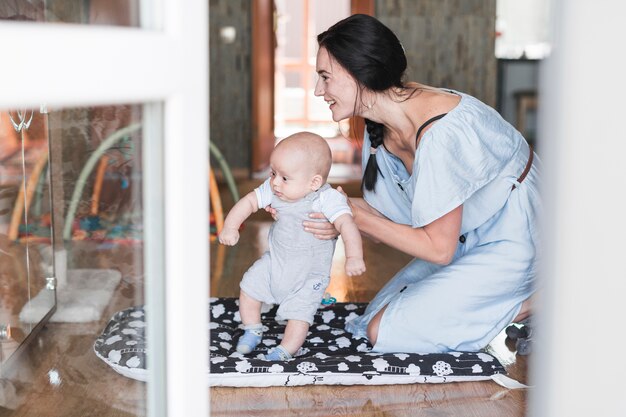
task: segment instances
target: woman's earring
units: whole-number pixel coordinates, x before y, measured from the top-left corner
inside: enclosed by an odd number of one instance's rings
[[[373,104],[367,104],[366,107],[371,110],[373,108]]]

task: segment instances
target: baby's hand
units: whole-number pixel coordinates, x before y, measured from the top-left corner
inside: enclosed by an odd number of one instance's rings
[[[360,275],[366,271],[364,260],[361,258],[350,257],[346,259],[345,268],[347,275],[350,276]]]
[[[239,231],[236,229],[223,229],[218,238],[220,243],[226,245],[233,246],[238,242],[239,238]]]

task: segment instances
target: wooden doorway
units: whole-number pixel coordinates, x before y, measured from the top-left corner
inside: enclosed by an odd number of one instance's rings
[[[325,19],[323,13],[324,9],[333,9],[337,4],[332,0],[288,0],[258,0],[253,3],[252,18],[253,45],[252,62],[253,83],[252,96],[252,173],[264,172],[269,164],[269,156],[273,148],[277,137],[285,136],[295,129],[318,131],[323,136],[344,138],[351,130],[347,122],[339,125],[333,122],[329,114],[324,114],[324,103],[319,98],[311,97],[315,82],[314,59],[316,51],[315,34],[344,16],[337,17],[335,13]],[[298,35],[295,41],[300,44],[286,53],[287,59],[277,60],[277,52],[281,46],[278,36],[281,15],[277,5],[291,8],[293,13],[298,16],[298,22],[291,22],[294,26],[304,26],[304,32]],[[356,13],[374,14],[374,0],[346,0],[345,16]],[[277,84],[293,87],[288,93],[276,98]],[[337,146],[337,153],[350,150]],[[361,133],[363,124],[357,122]],[[297,3],[298,9],[293,10]]]

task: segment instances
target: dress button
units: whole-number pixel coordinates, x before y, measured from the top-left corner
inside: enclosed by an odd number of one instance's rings
[[[462,234],[459,238],[459,240],[461,243],[465,243],[466,239],[467,238],[463,235]]]

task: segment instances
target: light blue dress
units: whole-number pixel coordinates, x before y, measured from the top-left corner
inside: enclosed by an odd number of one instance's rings
[[[380,170],[375,190],[363,192],[366,202],[393,221],[417,228],[426,225],[463,204],[461,236],[453,260],[449,265],[441,266],[418,259],[412,261],[391,279],[370,303],[365,313],[347,324],[347,330],[361,337],[365,336],[368,323],[381,308],[388,305],[381,320],[375,351],[428,353],[454,351],[476,351],[485,347],[519,313],[522,302],[533,293],[537,267],[540,237],[537,223],[542,207],[539,185],[541,162],[535,154],[530,171],[520,185],[516,182],[528,164],[530,148],[524,138],[493,109],[469,95],[455,92],[461,96],[460,103],[444,117],[431,125],[420,140],[413,164],[412,175],[408,174],[401,161],[380,146],[376,155]],[[363,148],[363,167],[369,158],[370,141],[366,132]]]

